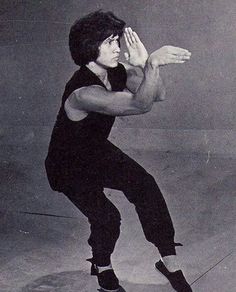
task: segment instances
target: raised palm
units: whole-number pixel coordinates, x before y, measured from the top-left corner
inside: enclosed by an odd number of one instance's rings
[[[139,38],[136,32],[135,32],[130,28],[126,28],[124,33],[125,41],[128,50],[129,51],[125,53],[125,57],[128,62],[130,65],[144,68],[146,61],[148,57],[148,53],[145,47]]]

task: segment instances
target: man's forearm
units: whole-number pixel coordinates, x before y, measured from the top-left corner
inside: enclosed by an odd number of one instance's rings
[[[162,79],[159,75],[158,82],[158,91],[156,95],[156,99],[155,97],[154,102],[162,101],[164,100],[166,95],[166,90]]]
[[[140,70],[140,72],[137,72],[137,71],[134,66],[132,69],[131,66],[127,69],[127,83],[126,85],[129,90],[133,93],[136,93],[142,82],[144,74],[145,64],[141,67],[142,66],[139,66]],[[166,91],[165,88],[163,81],[160,75],[159,76],[157,80],[158,84],[158,88],[156,96],[154,100],[154,102],[163,101],[165,98]]]
[[[140,107],[145,109],[150,110],[152,106],[154,101],[161,97],[162,88],[160,88],[160,84],[161,86],[163,85],[161,79],[160,81],[159,67],[155,65],[155,66],[148,60],[146,63],[143,73],[144,73],[143,79],[137,91],[134,95],[134,99]]]
[[[160,73],[157,82],[158,80],[158,92],[157,90],[156,99],[155,97],[154,102],[163,101],[165,98],[166,92],[164,84],[162,79],[160,75]],[[139,66],[143,73],[144,75],[145,66],[148,59],[148,57],[146,61],[145,59],[145,62],[141,63],[143,64]]]

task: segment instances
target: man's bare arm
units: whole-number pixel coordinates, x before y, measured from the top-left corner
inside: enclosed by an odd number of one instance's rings
[[[109,91],[102,87],[97,85],[87,86],[74,91],[69,97],[65,105],[65,109],[68,110],[68,102],[71,108],[87,112],[96,112],[109,115],[118,116],[134,115],[143,114],[151,110],[154,98],[156,94],[157,87],[156,86],[159,74],[159,70],[158,66],[153,67],[153,69],[150,64],[145,67],[144,77],[136,93],[126,92],[125,91],[119,92],[115,92]]]
[[[175,47],[165,46],[154,52],[149,56],[144,69],[144,75],[141,83],[136,93],[122,92],[113,92],[108,91],[102,87],[96,85],[92,86],[84,87],[74,91],[69,97],[65,107],[66,111],[68,108],[68,103],[74,110],[78,109],[87,112],[91,112],[91,111],[114,116],[134,115],[143,114],[151,110],[153,103],[158,95],[159,93],[159,66],[161,65],[177,63],[183,63],[190,58],[190,53],[186,50]]]
[[[133,93],[136,93],[143,79],[143,70],[125,63],[122,63],[124,66],[126,70],[127,74],[127,79],[126,86],[129,91]],[[158,91],[155,99],[154,102],[161,101],[163,101],[165,98],[166,90],[162,79],[161,76],[159,76],[158,81]]]

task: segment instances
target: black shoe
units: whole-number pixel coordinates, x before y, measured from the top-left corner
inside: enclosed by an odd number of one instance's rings
[[[187,282],[181,270],[178,270],[174,272],[170,272],[166,267],[162,261],[161,260],[155,264],[156,269],[164,275],[169,281],[172,287],[178,292],[192,292],[192,290],[190,286]]]
[[[119,281],[115,274],[113,269],[109,269],[99,273],[99,272],[98,268],[96,264],[91,261],[93,260],[87,260],[90,261],[92,265],[91,268],[91,275],[93,275],[97,276],[100,287],[103,291],[110,292],[115,292],[119,291],[120,287],[119,285]]]

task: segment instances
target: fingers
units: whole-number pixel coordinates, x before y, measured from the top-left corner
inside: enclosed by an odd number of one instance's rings
[[[164,49],[166,52],[165,56],[167,65],[168,64],[173,64],[184,63],[189,60],[190,60],[191,54],[192,53],[187,50],[182,48],[171,46],[165,46]]]
[[[178,54],[174,54],[170,55],[170,60],[174,63],[183,63],[189,60],[190,60],[191,54],[192,53],[188,54],[185,54],[182,53]]]
[[[138,33],[136,33],[129,27],[127,28],[125,28],[124,37],[125,37],[126,45],[127,43],[130,47],[131,46],[136,43],[139,42],[140,42],[140,40],[137,34]]]
[[[185,60],[184,60],[170,59],[168,63],[167,61],[166,64],[181,64],[185,63]]]
[[[169,46],[165,46],[167,47],[167,51],[172,54],[176,55],[185,56],[189,56],[189,57],[191,56],[191,52],[190,52],[186,49],[184,49],[179,47]]]
[[[192,56],[186,55],[176,55],[178,54],[174,55],[176,54],[171,54],[168,56],[172,59],[180,60],[184,60],[185,61],[190,60],[190,57]]]
[[[161,66],[169,64],[182,64],[189,60],[191,56],[191,53],[187,50],[180,48],[168,46],[164,46],[151,54],[150,57],[151,63],[155,65],[156,64],[160,65]]]
[[[170,59],[167,59],[159,61],[158,65],[161,66],[172,64],[184,64],[185,62],[184,60]]]
[[[128,35],[132,43],[136,42],[135,38],[133,34],[133,30],[129,27],[127,28],[128,34]]]
[[[133,43],[132,31],[131,28],[125,28],[125,32],[124,35],[127,42],[128,46],[131,46]]]
[[[177,59],[178,58],[165,57],[167,58],[163,58],[159,60],[158,64],[162,66],[162,65],[175,64],[181,64],[185,63],[185,60]]]
[[[135,31],[133,31],[133,36],[136,42],[141,42],[140,38],[139,37]]]
[[[189,61],[189,57],[187,56],[179,56],[173,55],[170,55],[166,56],[166,57],[162,59],[162,63],[163,65],[166,64],[180,64],[185,63],[188,59]]]
[[[128,49],[130,46],[130,42],[129,44],[128,38],[126,33],[124,33],[125,43]]]

